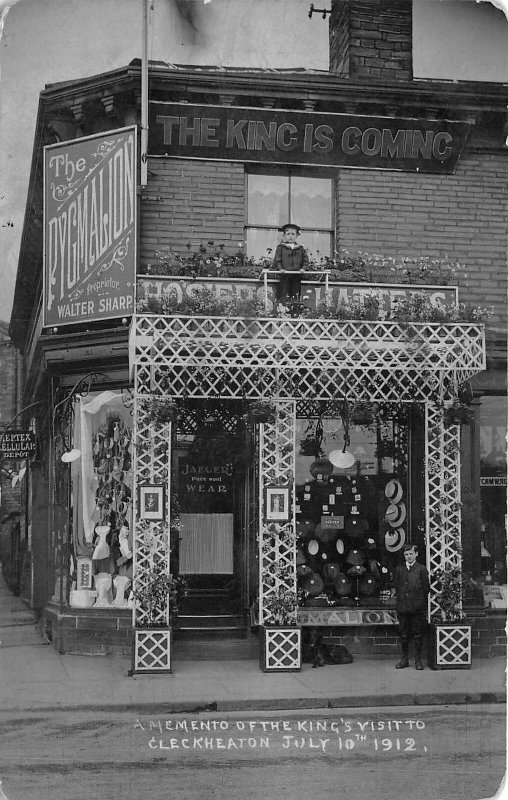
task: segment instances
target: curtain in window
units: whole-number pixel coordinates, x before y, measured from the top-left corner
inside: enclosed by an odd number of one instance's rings
[[[181,534],[179,568],[179,574],[233,574],[233,514],[191,514],[181,513],[180,517],[181,523]]]

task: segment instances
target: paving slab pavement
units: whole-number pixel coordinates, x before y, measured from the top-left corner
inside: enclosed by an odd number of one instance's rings
[[[42,636],[31,612],[20,599],[12,596],[0,580],[0,709],[4,711],[99,708],[132,711],[136,709],[169,713],[205,710],[231,711],[240,710],[358,707],[506,702],[505,658],[474,659],[471,669],[416,671],[413,667],[396,671],[392,660],[357,659],[349,665],[329,665],[316,669],[306,663],[299,673],[262,673],[255,660],[218,661],[174,661],[172,675],[130,675],[131,662],[127,656],[104,656],[60,655]]]

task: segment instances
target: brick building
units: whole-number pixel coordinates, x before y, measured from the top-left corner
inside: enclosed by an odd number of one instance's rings
[[[416,543],[431,572],[430,620],[440,616],[445,573],[470,573],[474,653],[498,654],[504,649],[503,619],[483,599],[502,595],[506,574],[503,502],[505,491],[506,262],[506,91],[502,84],[413,80],[411,4],[395,2],[333,3],[330,21],[330,72],[210,69],[151,63],[147,179],[133,180],[134,129],[139,120],[140,65],[48,87],[41,97],[11,334],[28,359],[24,402],[41,401],[37,430],[43,453],[27,504],[48,502],[45,515],[31,513],[39,596],[48,631],[60,651],[103,653],[129,649],[133,631],[149,619],[146,601],[129,596],[134,574],[139,589],[150,585],[159,565],[187,579],[175,646],[192,655],[195,640],[210,653],[252,654],[255,626],[291,618],[304,627],[323,625],[358,654],[379,658],[395,653],[395,618],[389,595],[389,576],[404,540]],[[280,315],[274,299],[279,278],[266,269],[284,222],[297,223],[312,259],[298,306]],[[459,303],[494,307],[485,328],[452,312],[458,297],[449,284],[458,286]],[[112,151],[100,178],[73,202],[75,170],[92,175],[94,160]],[[137,297],[136,315],[129,299],[120,300],[134,239]],[[83,294],[80,270],[107,257],[107,266]],[[416,293],[427,305],[428,317],[401,317]],[[468,407],[467,425],[448,418],[457,402]],[[42,200],[46,215],[46,278],[43,286]],[[334,306],[330,317],[318,314],[323,300]],[[46,146],[46,186],[42,174],[42,147]],[[342,304],[358,316],[336,316]],[[373,298],[380,319],[367,314]],[[68,196],[75,205],[59,217]],[[98,190],[97,204],[82,211]],[[436,306],[452,314],[440,318]]]

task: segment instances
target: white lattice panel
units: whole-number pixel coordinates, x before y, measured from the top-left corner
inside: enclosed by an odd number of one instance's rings
[[[162,382],[171,382],[173,396],[201,397],[216,396],[243,398],[273,397],[331,399],[336,395],[338,378],[348,386],[348,392],[359,399],[385,401],[424,401],[439,390],[450,397],[452,388],[485,368],[484,327],[467,323],[446,325],[422,323],[405,326],[391,322],[351,322],[282,318],[162,317],[145,315],[134,317],[131,354],[145,391],[162,392]]]
[[[301,629],[281,628],[266,628],[263,630],[264,642],[262,654],[263,663],[260,665],[264,671],[282,671],[299,670],[301,667]]]
[[[435,661],[438,668],[451,667],[449,668],[468,667],[471,665],[471,627],[468,625],[461,625],[459,623],[449,627],[439,625],[435,627],[436,643]]]
[[[171,630],[155,629],[148,629],[146,630],[135,630],[135,635],[133,669],[133,673],[167,672],[171,672]]]
[[[439,614],[440,610],[436,597],[441,589],[437,573],[442,570],[447,571],[461,569],[461,556],[460,457],[460,427],[455,425],[444,426],[442,407],[426,404],[426,458],[427,558],[430,580],[429,612],[431,620],[434,614]]]
[[[273,623],[277,621],[269,607],[271,602],[294,599],[294,619],[291,621],[296,623],[296,547],[294,517],[294,469],[296,405],[294,401],[277,403],[277,411],[274,423],[261,424],[260,439],[260,514],[259,552],[260,575],[259,602],[259,618],[261,624]],[[287,522],[266,521],[263,517],[264,513],[264,490],[271,485],[289,485],[291,498],[291,519]]]
[[[165,571],[169,574],[169,504],[170,488],[169,484],[171,447],[171,424],[155,424],[150,419],[149,407],[144,399],[140,398],[138,390],[144,388],[140,383],[140,376],[136,375],[134,410],[134,481],[133,490],[134,512],[134,558],[133,562],[134,582],[134,590],[148,585],[154,563],[163,563]],[[138,520],[138,488],[142,483],[155,484],[163,484],[166,488],[166,500],[165,519],[161,521]],[[135,600],[133,611],[134,626],[143,626],[150,622],[147,610],[139,600]],[[150,621],[165,625],[169,625],[169,606],[166,604],[156,611],[156,618]]]

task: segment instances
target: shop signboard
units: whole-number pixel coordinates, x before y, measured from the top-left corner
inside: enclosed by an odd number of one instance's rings
[[[136,234],[136,128],[133,126],[44,147],[44,280],[43,325],[49,327],[123,317],[133,313],[135,280]]]
[[[447,309],[457,306],[458,300],[457,288],[452,286],[406,285],[363,283],[342,283],[330,281],[328,287],[328,302],[337,307],[342,303],[362,302],[364,297],[375,295],[379,303],[379,311],[380,319],[386,319],[397,303],[406,301],[414,294],[424,294],[432,306],[441,306]],[[205,278],[201,279],[171,278],[158,279],[141,275],[137,282],[140,295],[145,297],[166,295],[175,296],[180,303],[184,298],[190,298],[201,286],[212,290],[223,299],[242,299],[258,297],[262,302],[265,298],[265,289],[262,281],[253,279]],[[305,306],[315,309],[325,301],[326,288],[324,283],[302,281],[302,301]],[[275,305],[275,288],[279,279],[267,281],[267,299],[269,308]]]
[[[299,111],[226,106],[200,105],[155,101],[149,104],[149,154],[156,156],[319,166],[398,170],[427,173],[453,174],[472,124],[461,121]]]
[[[1,454],[4,458],[11,459],[20,459],[31,458],[35,455],[36,447],[35,435],[33,431],[13,430],[8,430],[0,437],[0,446]]]

